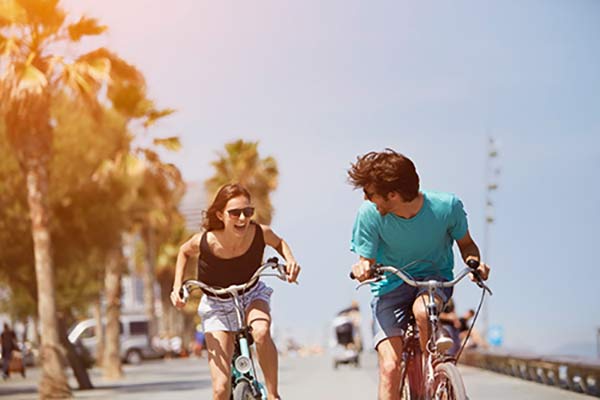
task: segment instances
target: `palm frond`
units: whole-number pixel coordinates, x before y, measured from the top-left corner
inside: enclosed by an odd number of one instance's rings
[[[78,61],[91,61],[97,59],[107,59],[110,63],[110,73],[112,81],[126,81],[135,82],[138,84],[145,86],[145,81],[143,76],[139,70],[132,65],[126,62],[121,58],[104,47],[102,47],[78,57]]]
[[[25,11],[27,23],[36,25],[42,27],[43,31],[43,35],[48,36],[57,32],[62,27],[66,17],[65,12],[58,6],[59,0],[15,0],[21,8]]]
[[[18,1],[14,0],[0,0],[0,27],[2,27],[17,24],[22,24],[26,23],[27,19],[27,13],[25,9],[20,5]]]
[[[143,124],[144,127],[147,128],[154,124],[156,121],[160,119],[170,115],[174,113],[175,111],[174,109],[166,108],[168,109],[159,110],[153,109],[148,112],[146,116],[146,120]]]
[[[179,139],[179,137],[175,136],[171,137],[163,138],[157,138],[153,140],[153,144],[159,146],[161,146],[169,150],[173,151],[177,151],[181,149],[181,143]]]
[[[97,19],[88,17],[82,16],[78,22],[68,25],[67,29],[70,39],[74,41],[78,41],[84,36],[90,36],[97,35],[101,34],[106,31],[108,27],[105,25],[100,25]]]
[[[129,118],[142,118],[146,113],[147,109],[153,107],[152,102],[145,97],[145,88],[134,83],[124,82],[113,82],[108,88],[107,95],[116,110],[122,114]]]

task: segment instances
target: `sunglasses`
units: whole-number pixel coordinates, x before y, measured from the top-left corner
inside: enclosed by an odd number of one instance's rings
[[[246,208],[233,209],[227,210],[228,215],[233,218],[238,218],[243,214],[246,218],[250,218],[254,215],[255,209],[254,207],[244,207]]]
[[[376,194],[375,192],[371,192],[371,193],[367,191],[367,190],[363,188],[364,196],[365,196],[367,200],[371,201],[375,194]]]

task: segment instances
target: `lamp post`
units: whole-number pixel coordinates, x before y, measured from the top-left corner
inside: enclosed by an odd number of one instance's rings
[[[490,241],[490,227],[495,220],[493,194],[499,188],[498,179],[501,171],[497,161],[499,153],[495,141],[493,137],[489,137],[485,167],[485,211],[484,238],[482,258],[486,263],[490,263]],[[484,338],[487,338],[489,331],[489,298],[483,305],[482,320]]]
[[[598,328],[597,329],[597,355],[599,359],[600,357],[600,327]]]

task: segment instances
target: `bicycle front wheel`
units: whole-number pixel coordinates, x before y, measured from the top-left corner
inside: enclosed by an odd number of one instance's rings
[[[434,381],[432,399],[437,400],[467,400],[466,392],[462,378],[458,369],[453,363],[446,362],[436,365],[434,372]]]
[[[242,380],[234,387],[232,395],[232,400],[252,400],[261,399],[261,397],[254,397],[252,390],[251,385],[248,381]]]

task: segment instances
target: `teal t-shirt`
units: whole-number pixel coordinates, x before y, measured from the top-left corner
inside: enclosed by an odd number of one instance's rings
[[[433,275],[440,275],[450,280],[453,279],[454,260],[452,247],[455,240],[463,238],[468,228],[466,215],[462,202],[453,194],[440,192],[422,191],[424,198],[423,206],[413,218],[406,219],[389,212],[384,217],[378,212],[374,203],[366,201],[360,206],[353,228],[351,244],[351,251],[366,258],[375,259],[377,263],[394,266],[400,268],[416,260],[423,260],[403,270],[415,278]],[[371,285],[372,293],[377,296],[385,295],[404,282],[395,275],[386,273],[384,279]]]

